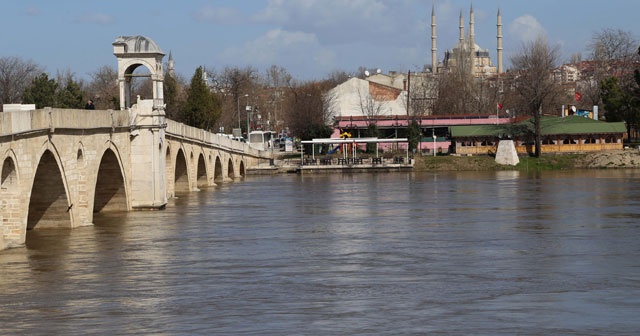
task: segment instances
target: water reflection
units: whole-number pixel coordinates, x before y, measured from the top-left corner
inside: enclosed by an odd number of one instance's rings
[[[94,227],[30,232],[27,247],[0,252],[0,320],[7,334],[190,334],[300,334],[325,335],[346,334],[605,334],[632,334],[640,328],[635,316],[640,305],[639,215],[640,175],[634,171],[541,172],[537,173],[501,172],[355,174],[249,177],[242,183],[228,184],[179,197],[165,211],[128,213],[96,216]]]

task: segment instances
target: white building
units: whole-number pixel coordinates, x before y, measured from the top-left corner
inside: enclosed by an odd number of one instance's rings
[[[327,93],[327,101],[334,117],[346,117],[373,118],[385,116],[407,115],[406,102],[406,91],[393,87],[354,77],[339,85]]]

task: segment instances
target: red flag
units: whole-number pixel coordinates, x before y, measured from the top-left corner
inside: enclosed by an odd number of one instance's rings
[[[498,102],[497,107],[500,111],[503,107],[503,104],[499,103]]]
[[[580,101],[582,97],[582,94],[578,92],[575,92],[575,101]]]

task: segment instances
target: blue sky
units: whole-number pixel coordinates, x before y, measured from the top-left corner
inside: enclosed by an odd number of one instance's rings
[[[117,66],[111,43],[120,35],[144,35],[154,40],[167,55],[172,51],[177,72],[189,79],[197,66],[203,65],[210,69],[221,70],[226,66],[253,66],[261,72],[273,64],[286,68],[297,80],[321,79],[334,70],[354,71],[360,66],[385,72],[415,70],[431,63],[430,26],[431,5],[435,2],[438,33],[438,58],[442,59],[444,52],[457,42],[459,12],[463,11],[466,29],[469,21],[470,0],[189,0],[181,1],[159,0],[119,0],[99,1],[77,0],[0,0],[2,16],[0,23],[0,56],[16,56],[39,63],[51,74],[67,70],[84,79],[103,65]],[[477,0],[474,1],[476,41],[482,48],[489,49],[495,62],[497,8],[502,10],[506,68],[509,56],[520,48],[523,42],[541,32],[546,34],[550,43],[559,45],[564,59],[568,60],[572,54],[580,52],[586,57],[588,45],[594,32],[607,28],[621,29],[640,35],[640,1],[634,0]]]

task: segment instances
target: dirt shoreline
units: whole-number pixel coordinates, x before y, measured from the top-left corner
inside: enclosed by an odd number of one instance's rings
[[[579,159],[580,168],[640,168],[640,149],[625,149],[625,150],[602,152],[586,154],[580,161]]]
[[[575,154],[563,154],[543,155],[539,158],[521,157],[519,165],[513,166],[508,166],[496,164],[493,157],[487,156],[452,156],[454,155],[436,157],[426,156],[423,157],[419,156],[415,158],[414,170],[419,171],[440,170],[438,171],[454,170],[463,171],[486,170],[510,170],[531,169],[552,170],[575,169],[611,169],[640,168],[640,149],[625,149],[614,151]]]

